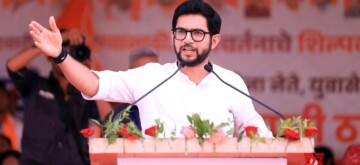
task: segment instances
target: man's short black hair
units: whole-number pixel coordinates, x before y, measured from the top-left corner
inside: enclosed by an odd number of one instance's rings
[[[218,34],[220,33],[221,25],[221,19],[217,12],[207,3],[206,3],[201,0],[187,0],[176,8],[173,16],[172,25],[172,30],[175,30],[178,19],[181,15],[196,14],[200,14],[204,16],[206,18],[207,22],[207,26],[209,30],[212,34]]]

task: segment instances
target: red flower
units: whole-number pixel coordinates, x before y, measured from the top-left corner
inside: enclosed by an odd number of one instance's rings
[[[298,132],[297,134],[294,130],[288,128],[288,130],[287,128],[284,132],[284,136],[288,138],[290,140],[298,140],[299,138]]]
[[[117,134],[120,136],[130,139],[131,140],[135,140],[139,138],[135,135],[133,134],[131,134],[129,133],[128,128],[126,125],[123,125],[121,128],[121,130],[116,130]]]
[[[247,126],[246,128],[245,126],[245,131],[247,136],[250,137],[251,133],[256,134],[257,132],[257,128],[259,127],[251,126]]]
[[[157,132],[159,129],[159,127],[157,126],[153,126],[145,130],[145,134],[150,136],[155,137]]]
[[[116,130],[116,132],[120,137],[124,136],[122,131],[120,130]]]
[[[136,136],[136,135],[130,134],[127,138],[131,140],[135,140],[139,138]]]
[[[80,130],[80,133],[85,137],[89,137],[93,135],[95,129],[93,128],[88,128]]]
[[[121,129],[122,130],[116,130],[116,131],[119,136],[128,137],[129,135],[128,130],[126,125],[123,125]]]
[[[305,131],[305,136],[308,137],[313,137],[318,131],[318,129],[313,127],[311,128],[306,128]]]

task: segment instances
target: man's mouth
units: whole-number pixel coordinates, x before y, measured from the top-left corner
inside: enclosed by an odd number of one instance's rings
[[[196,50],[194,48],[190,47],[182,47],[181,51],[182,50],[184,52],[195,52]]]

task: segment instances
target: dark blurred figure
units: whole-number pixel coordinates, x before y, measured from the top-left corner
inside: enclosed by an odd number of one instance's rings
[[[21,156],[20,152],[13,150],[8,150],[0,154],[0,165],[19,165],[20,163],[20,158]]]
[[[7,62],[7,68],[9,76],[14,83],[16,88],[24,99],[24,126],[22,142],[22,149],[21,164],[25,165],[30,164],[42,164],[61,165],[65,164],[69,165],[90,164],[87,139],[80,134],[80,130],[88,127],[90,118],[96,119],[105,118],[105,116],[111,109],[99,109],[99,105],[105,101],[88,101],[83,99],[80,92],[71,85],[67,80],[57,64],[54,63],[51,58],[47,58],[52,66],[49,77],[41,77],[38,73],[30,71],[27,67],[34,59],[42,55],[41,50],[36,47],[31,47],[23,50],[11,58]],[[60,29],[63,41],[63,45],[75,59],[90,68],[92,65],[90,55],[90,50],[85,44],[85,39],[81,32],[75,29],[61,30]]]
[[[134,69],[135,68],[140,67],[149,63],[158,63],[158,55],[156,51],[152,48],[148,47],[143,47],[137,49],[132,52],[131,53],[129,57],[130,65],[130,69]],[[139,110],[137,106],[133,106],[130,110],[130,118],[141,131],[142,128],[140,123],[140,119]],[[131,104],[125,103],[114,103],[115,108],[114,112],[115,116],[119,113],[123,113],[125,108]],[[123,123],[127,123],[130,121],[128,120],[124,120]]]
[[[16,114],[16,110],[14,106],[16,104],[14,99],[12,97],[10,92],[6,87],[5,82],[0,82],[0,133],[6,136],[10,139],[11,143],[11,148],[18,151],[21,151],[20,145],[20,141],[22,136],[23,123],[22,118],[17,115]]]
[[[335,160],[333,152],[329,147],[325,146],[318,146],[316,147],[315,148],[315,152],[318,153],[322,153],[324,154],[322,162],[323,165],[335,165]]]
[[[153,48],[147,47],[143,47],[137,49],[132,52],[131,53],[129,57],[130,65],[130,69],[134,69],[135,68],[140,67],[147,64],[148,63],[158,63],[158,57],[157,53]]]

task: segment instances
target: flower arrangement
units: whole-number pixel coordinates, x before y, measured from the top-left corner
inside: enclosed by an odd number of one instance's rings
[[[233,132],[233,128],[225,133],[223,129],[222,128],[229,125],[233,121],[229,120],[229,122],[223,123],[217,126],[212,122],[211,123],[208,119],[202,120],[204,119],[201,119],[200,115],[195,113],[195,114],[190,115],[192,116],[187,115],[187,118],[190,124],[189,126],[183,126],[180,133],[185,137],[185,152],[187,152],[187,141],[196,137],[197,137],[199,143],[202,148],[205,141],[205,138],[210,137],[209,139],[213,144],[213,150],[215,151],[216,144],[220,144],[227,135],[232,135],[234,131]]]
[[[234,132],[234,128],[232,128],[226,132],[222,129],[235,123],[230,119],[226,122],[216,125],[207,119],[202,119],[200,115],[195,113],[187,116],[189,122],[189,126],[182,126],[180,133],[185,137],[185,141],[196,138],[201,147],[207,138],[213,145],[215,152],[215,146],[219,144],[228,136],[233,136]],[[141,131],[136,127],[135,123],[131,121],[125,124],[121,121],[129,118],[129,113],[130,107],[127,107],[121,116],[113,121],[113,111],[110,115],[109,120],[102,124],[95,120],[93,120],[94,122],[103,128],[104,132],[103,136],[108,139],[108,145],[115,143],[118,137],[123,137],[123,139],[136,140],[144,141],[144,138]],[[288,139],[287,145],[285,148],[285,152],[290,141],[300,140],[304,137],[313,138],[318,130],[308,118],[303,120],[300,115],[299,117],[295,117],[284,120],[280,120],[280,124],[275,139],[284,138]],[[266,139],[262,137],[258,134],[258,127],[249,125],[244,128],[242,124],[237,128],[238,136],[235,138],[238,143],[242,141],[244,134],[250,139],[250,152],[252,149],[252,143],[255,141],[266,143]],[[163,134],[165,139],[164,127],[164,123],[157,119],[155,121],[156,125],[147,128],[144,132],[155,139],[155,151],[156,149],[156,140],[160,134]],[[87,128],[80,131],[85,137],[89,137],[94,133],[94,128]],[[176,130],[173,130],[171,139],[172,141]],[[170,147],[172,148],[170,141],[166,139]],[[185,151],[187,151],[186,146],[185,147]],[[313,144],[311,144],[311,145],[313,149]]]
[[[301,116],[299,116],[297,117],[289,118],[285,120],[280,119],[280,124],[278,132],[276,136],[277,139],[281,137],[284,137],[288,139],[288,143],[287,146],[290,142],[291,141],[300,140],[304,137],[306,137],[310,138],[314,137],[318,130],[313,124],[309,119],[302,119]],[[313,148],[315,147],[313,146],[315,145],[311,144]],[[285,152],[287,149],[287,147],[286,148],[285,146]]]
[[[275,136],[278,138],[282,136],[283,136],[290,140],[298,140],[303,137],[312,137],[316,134],[318,130],[317,129],[309,119],[302,119],[301,116],[299,116],[297,117],[289,118],[285,120],[280,119],[280,124],[278,132],[279,133]]]
[[[182,127],[181,133],[183,134],[186,139],[191,139],[195,137],[197,137],[198,140],[200,145],[203,144],[206,137],[210,137],[210,139],[213,143],[218,144],[224,139],[226,135],[232,135],[233,134],[233,130],[229,130],[229,131],[225,133],[222,128],[228,125],[230,125],[228,121],[228,123],[221,123],[220,125],[216,126],[215,127],[214,123],[206,119],[207,120],[202,120],[199,114],[192,114],[192,116],[187,115],[187,118],[190,123],[190,125],[186,127]]]
[[[133,121],[132,121],[129,116],[131,107],[130,104],[119,117],[114,120],[114,111],[112,111],[110,115],[108,120],[103,124],[96,120],[91,120],[94,122],[103,129],[103,134],[104,138],[107,138],[109,145],[115,143],[117,138],[120,137],[127,138],[131,140],[135,140],[137,139],[142,141],[143,137],[142,133]],[[125,124],[122,122],[125,118],[130,120],[131,121]]]

